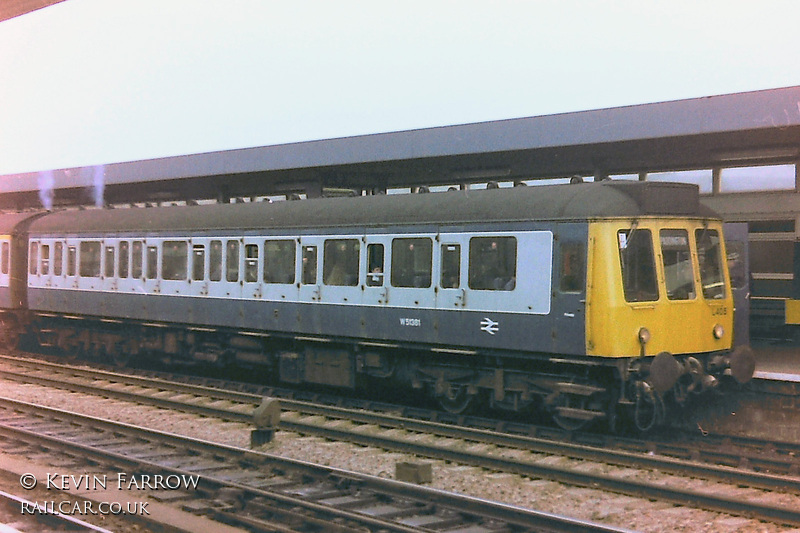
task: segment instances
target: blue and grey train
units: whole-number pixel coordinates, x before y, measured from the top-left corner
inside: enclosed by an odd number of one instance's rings
[[[644,430],[663,420],[665,404],[682,403],[726,380],[745,384],[754,373],[752,352],[733,343],[733,301],[720,219],[701,205],[695,185],[611,181],[596,183],[294,201],[116,209],[93,209],[0,215],[0,302],[4,343],[13,345],[21,333],[66,352],[89,352],[119,362],[146,356],[255,367],[279,382],[357,388],[371,382],[428,393],[449,411],[460,412],[476,403],[516,411],[539,406],[568,429],[604,420],[613,427],[623,419]]]

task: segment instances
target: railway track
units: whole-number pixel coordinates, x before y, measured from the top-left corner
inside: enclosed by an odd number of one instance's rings
[[[522,532],[532,531],[611,532],[619,529],[477,499],[419,486],[311,464],[267,454],[156,431],[14,400],[0,399],[0,446],[15,453],[41,453],[41,449],[87,460],[86,469],[117,472],[117,483],[136,483],[136,487],[156,479],[197,480],[180,487],[186,500],[180,505],[224,523],[254,531],[370,531],[393,532],[429,531]]]
[[[506,458],[515,456],[520,451],[542,454],[568,456],[575,460],[668,473],[685,478],[702,478],[720,483],[800,495],[800,480],[795,476],[770,474],[748,468],[731,468],[728,463],[752,466],[751,459],[736,454],[677,448],[676,444],[660,445],[670,456],[654,453],[654,445],[631,439],[619,440],[616,449],[607,449],[608,441],[604,440],[598,445],[571,443],[524,434],[534,432],[530,426],[523,432],[523,426],[507,427],[505,432],[485,428],[473,428],[433,421],[292,400],[282,400],[284,409],[288,410],[281,422],[281,429],[403,452],[571,484],[727,513],[745,515],[783,524],[800,525],[800,515],[791,504],[785,508],[761,504],[736,494],[720,496],[716,485],[699,490],[668,486],[663,481],[647,482],[588,472],[582,467],[554,467],[538,461]],[[5,368],[0,377],[105,396],[246,423],[251,422],[253,409],[262,399],[260,395],[94,370],[82,369],[38,361],[21,362],[26,372],[13,372]],[[469,447],[495,447],[493,452],[478,452],[445,443],[424,443],[410,436],[410,432],[470,443]],[[796,472],[796,458],[788,450],[784,460],[773,458],[760,464],[774,470]],[[328,423],[331,419],[348,420],[348,427]],[[713,459],[722,464],[698,463],[697,458]],[[639,446],[640,451],[625,449]],[[385,430],[376,433],[377,426]]]
[[[0,491],[0,531],[9,533],[22,532],[53,533],[112,533],[110,530],[93,525],[65,514],[57,514],[46,512],[40,508],[36,502],[4,491]]]

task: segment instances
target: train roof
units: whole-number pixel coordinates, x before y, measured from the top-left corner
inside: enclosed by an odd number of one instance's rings
[[[45,211],[40,211],[38,212],[27,212],[5,213],[0,213],[0,235],[8,235],[13,234],[20,224],[32,218],[43,215]]]
[[[211,230],[228,230],[390,226],[433,224],[459,224],[539,220],[546,221],[566,221],[624,217],[659,216],[675,216],[705,218],[719,218],[714,212],[700,204],[698,186],[689,184],[654,182],[605,181],[594,183],[454,191],[437,193],[313,199],[270,203],[264,202],[186,206],[58,211],[35,220],[30,227],[31,234],[98,233],[133,231],[140,232]]]

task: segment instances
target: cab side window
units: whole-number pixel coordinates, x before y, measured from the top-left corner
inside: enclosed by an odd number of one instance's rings
[[[560,285],[559,287],[562,292],[580,292],[584,290],[585,280],[584,274],[585,270],[584,263],[584,248],[582,244],[578,243],[563,243],[560,248],[561,263],[560,268]]]
[[[721,299],[725,297],[724,271],[724,264],[722,260],[719,233],[715,230],[699,229],[695,232],[700,271],[704,299]]]

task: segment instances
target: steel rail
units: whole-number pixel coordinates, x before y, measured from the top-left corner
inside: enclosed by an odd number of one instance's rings
[[[599,462],[625,467],[656,470],[664,473],[744,485],[759,489],[800,492],[800,478],[781,476],[723,466],[705,464],[695,461],[687,462],[665,456],[631,452],[506,433],[484,429],[468,428],[454,425],[332,406],[314,404],[296,400],[281,400],[283,409],[301,413],[318,415],[386,428],[394,428],[539,453],[559,455],[581,460]],[[0,369],[0,377],[91,394],[99,394],[113,398],[237,422],[252,424],[252,410],[262,401],[262,397],[254,394],[228,391],[138,377],[128,380],[126,375],[77,368],[76,374],[88,378],[102,377],[117,383],[126,383],[150,389],[155,388],[200,396],[208,394],[210,398],[241,403],[245,409],[207,405],[137,392],[69,382],[49,377],[18,373]],[[286,430],[394,450],[404,450],[407,444],[401,439],[328,428],[322,424],[282,419],[279,427]],[[473,464],[480,462],[480,454],[473,454],[468,463]],[[412,453],[434,456],[417,447]]]
[[[76,425],[104,430],[136,439],[207,454],[216,462],[228,457],[231,465],[249,464],[258,467],[261,473],[266,466],[301,472],[306,476],[340,480],[343,485],[355,484],[362,490],[369,490],[403,499],[413,499],[429,505],[443,506],[461,515],[473,515],[483,520],[501,521],[509,524],[513,531],[521,531],[610,532],[621,532],[626,530],[453,493],[287,458],[271,454],[191,438],[29,403],[0,397],[0,408],[37,417],[60,421],[71,430],[66,437],[61,431],[56,435],[47,435],[32,429],[16,428],[0,419],[0,433],[31,439],[57,446],[68,446],[81,453],[147,470],[161,469],[179,474],[197,474],[189,468],[163,465],[151,459],[135,457],[135,450],[128,455],[120,451],[108,450],[76,441]],[[305,501],[303,507],[325,514],[359,522],[386,531],[411,532],[418,528],[375,516],[367,516],[352,510],[336,508],[326,504]],[[213,472],[200,472],[202,481],[215,485],[226,486],[291,505],[298,505],[298,498],[215,477]],[[143,454],[153,454],[151,449]]]

